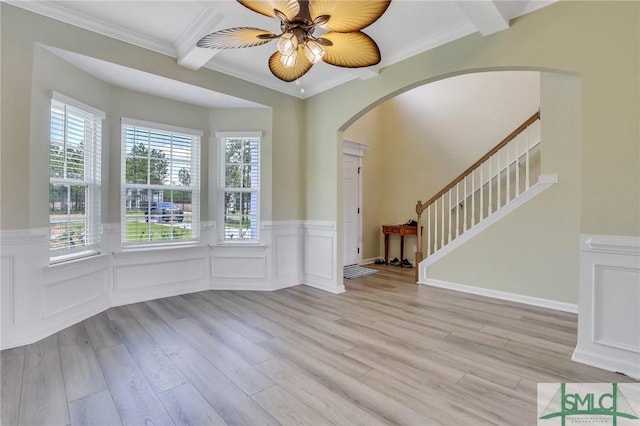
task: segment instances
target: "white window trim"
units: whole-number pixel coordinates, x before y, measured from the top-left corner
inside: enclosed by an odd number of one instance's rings
[[[201,219],[200,215],[202,203],[201,191],[202,185],[201,173],[202,163],[200,158],[202,150],[202,140],[205,133],[200,130],[125,117],[121,117],[120,130],[121,139],[120,137],[121,148],[120,159],[121,163],[120,178],[120,196],[121,230],[120,246],[122,251],[167,249],[184,246],[196,246],[200,244],[201,240],[201,234],[200,229]],[[141,127],[173,133],[189,135],[198,139],[197,161],[198,185],[197,189],[192,190],[193,195],[197,196],[198,201],[197,212],[192,212],[192,238],[195,231],[197,237],[187,240],[183,240],[134,243],[125,244],[124,240],[126,232],[126,209],[124,201],[124,195],[127,188],[138,189],[178,190],[184,191],[185,187],[181,186],[167,185],[158,185],[126,184],[125,168],[126,158],[125,126],[134,126]]]
[[[220,131],[215,133],[215,137],[218,145],[218,165],[220,168],[218,182],[218,204],[219,206],[217,214],[218,221],[221,225],[218,228],[218,244],[230,246],[232,245],[243,246],[254,246],[263,245],[262,240],[261,202],[262,172],[262,131]],[[258,205],[256,214],[257,220],[256,226],[257,238],[254,240],[225,240],[224,211],[225,175],[226,167],[224,142],[226,138],[256,138],[260,139],[259,150],[260,160],[259,167],[260,184],[258,190],[240,189],[235,192],[257,192],[258,200]]]
[[[53,91],[51,96],[52,100],[55,100],[66,104],[76,108],[84,110],[89,113],[96,116],[102,120],[106,120],[106,113],[96,108],[55,91]]]
[[[95,212],[96,206],[92,205],[88,207],[92,212],[86,216],[93,218],[93,223],[91,223],[91,227],[96,229],[96,239],[93,245],[72,249],[67,249],[60,253],[52,256],[49,250],[49,264],[52,265],[94,256],[100,254],[100,238],[102,231],[102,211]],[[48,145],[50,145],[51,110],[53,101],[59,102],[80,110],[96,117],[100,122],[101,130],[98,143],[100,151],[102,150],[102,135],[103,125],[102,121],[106,120],[106,113],[101,110],[56,91],[51,91],[51,101],[49,109],[49,140]],[[92,190],[98,190],[93,194],[98,197],[97,208],[98,210],[102,208],[101,198],[102,184],[102,177],[97,181],[90,183],[73,179],[49,178],[48,186],[52,183],[57,184],[85,184],[96,187]],[[101,170],[102,166],[101,151],[98,155],[99,161],[95,161],[94,168],[91,173],[96,175],[96,168],[100,176],[102,176]],[[47,164],[50,160],[50,154],[47,155]]]

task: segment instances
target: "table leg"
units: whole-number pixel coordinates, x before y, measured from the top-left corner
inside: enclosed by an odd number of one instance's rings
[[[404,253],[404,235],[401,235],[400,240],[401,238],[400,247],[400,253],[401,255],[400,260],[400,264],[401,268],[403,267]]]
[[[388,252],[389,240],[389,236],[390,235],[386,234],[384,236],[385,258],[385,264],[388,264]]]

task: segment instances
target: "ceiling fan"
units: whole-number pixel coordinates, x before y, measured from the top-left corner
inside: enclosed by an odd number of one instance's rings
[[[373,39],[361,31],[382,16],[392,0],[236,0],[241,4],[253,11],[266,16],[277,18],[280,22],[281,33],[277,34],[262,29],[250,27],[236,27],[217,31],[201,38],[197,43],[198,47],[218,49],[240,48],[258,46],[277,39],[277,50],[269,59],[269,68],[276,77],[286,82],[290,82],[296,80],[310,70],[312,65],[322,60],[326,63],[340,67],[355,68],[371,66],[380,62],[381,58],[379,48]],[[318,29],[327,31],[318,36],[313,33]]]

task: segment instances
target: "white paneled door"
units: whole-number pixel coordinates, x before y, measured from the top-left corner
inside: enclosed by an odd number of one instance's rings
[[[359,235],[360,225],[360,184],[359,179],[360,157],[346,154],[343,157],[343,194],[344,198],[343,202],[344,234],[344,266],[358,264],[360,260]]]

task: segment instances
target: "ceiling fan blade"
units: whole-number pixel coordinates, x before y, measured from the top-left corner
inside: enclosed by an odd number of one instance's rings
[[[296,65],[292,68],[286,67],[281,63],[280,59],[281,55],[279,51],[277,51],[269,58],[269,67],[274,76],[286,82],[291,82],[302,76],[310,70],[313,64],[309,61],[304,53],[303,47],[299,46],[297,50],[298,57]]]
[[[240,48],[251,47],[261,45],[269,42],[278,36],[270,32],[258,28],[244,27],[237,27],[222,30],[215,32],[201,38],[197,43],[197,47],[220,49]]]
[[[346,32],[358,31],[370,25],[378,19],[386,10],[391,2],[391,0],[351,0],[347,1],[339,0],[309,0],[309,9],[312,21],[321,15],[329,15],[330,19],[325,23],[318,26],[329,31]]]
[[[380,51],[374,40],[367,35],[361,32],[351,32],[347,33],[329,32],[322,35],[322,38],[327,39],[333,43],[331,46],[324,46],[326,52],[322,59],[323,61],[332,65],[343,67],[352,68],[366,67],[378,64],[381,59]]]
[[[257,13],[270,17],[277,17],[273,10],[277,10],[281,12],[291,21],[300,11],[300,6],[298,0],[236,0],[242,5]]]

